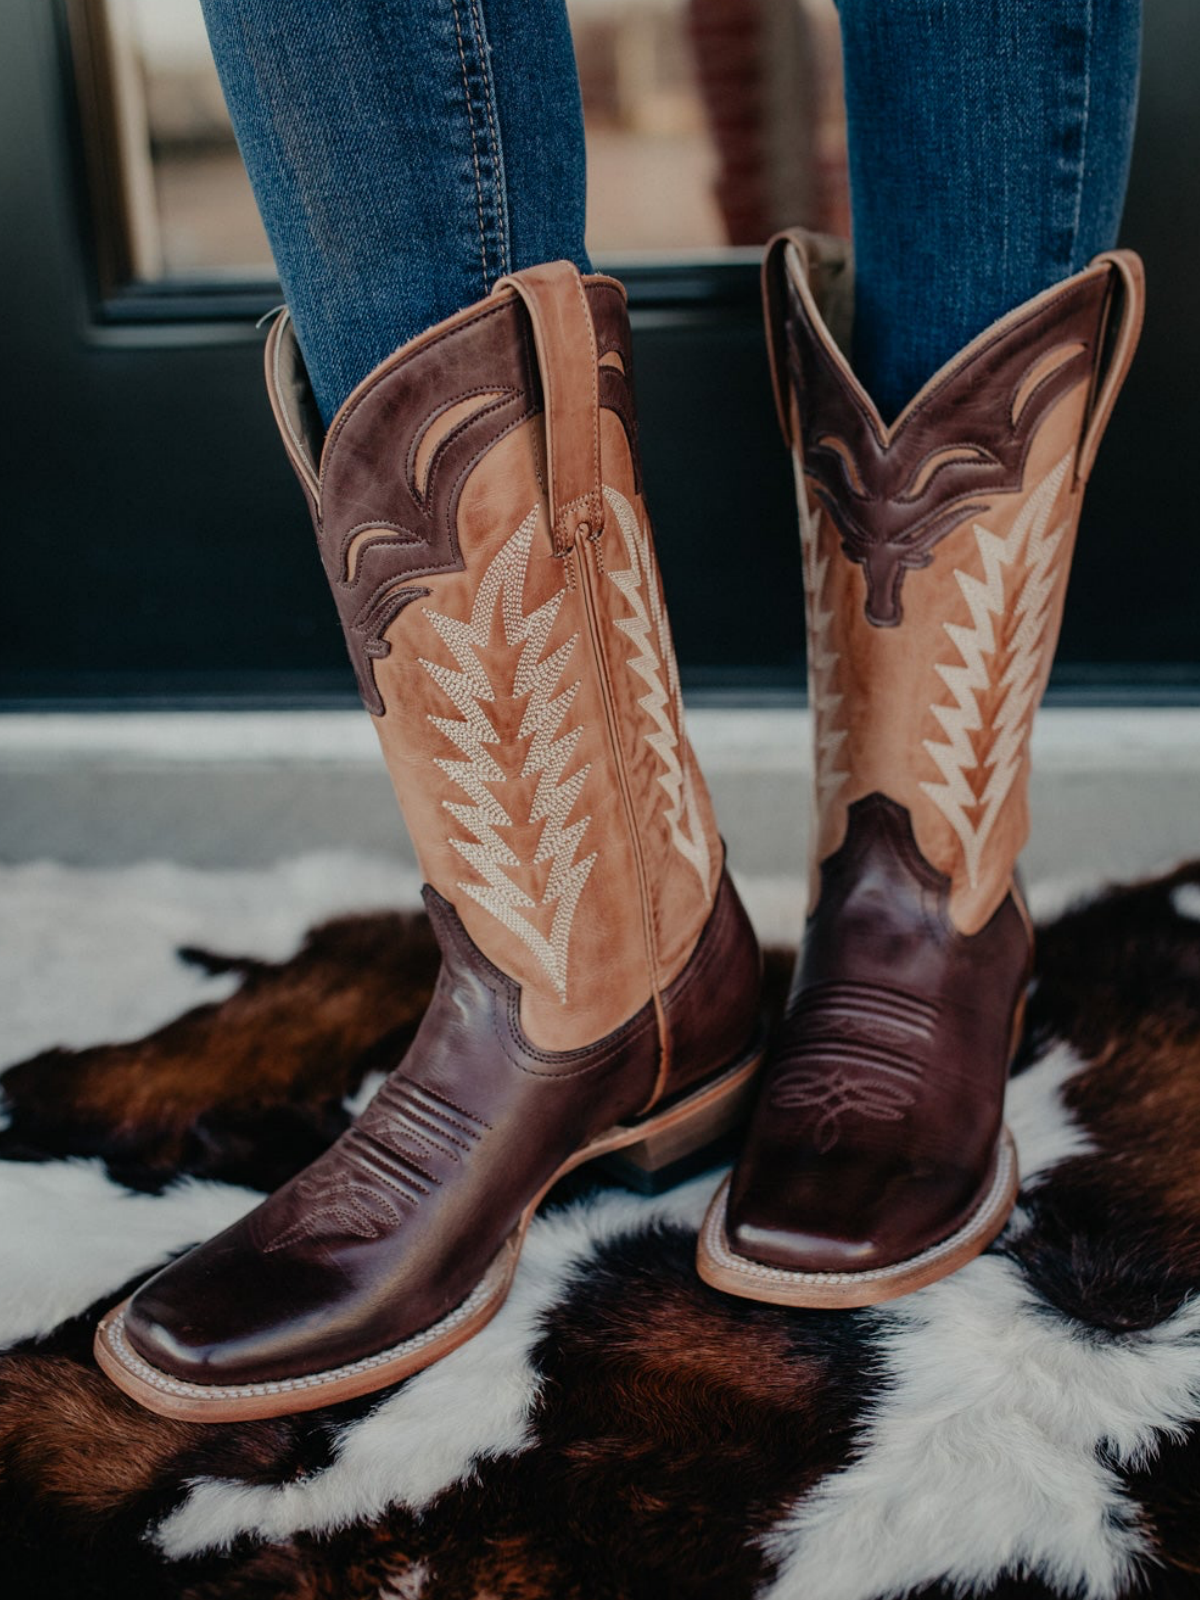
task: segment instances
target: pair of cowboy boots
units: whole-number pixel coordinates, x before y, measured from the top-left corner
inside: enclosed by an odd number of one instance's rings
[[[385,361],[347,400],[324,438],[286,313],[267,341],[267,382],[285,446],[309,502],[352,660],[426,878],[425,901],[444,959],[432,1003],[410,1050],[353,1127],[321,1158],[239,1222],[162,1271],[100,1324],[96,1356],[121,1389],[161,1414],[216,1421],[298,1411],[379,1389],[431,1363],[472,1336],[503,1304],[532,1213],[552,1183],[579,1164],[616,1151],[654,1172],[750,1119],[739,1162],[713,1202],[697,1246],[700,1275],[729,1293],[796,1306],[857,1306],[917,1289],[979,1253],[1004,1225],[1017,1189],[1016,1153],[1001,1121],[1004,1089],[1031,961],[1031,930],[1013,868],[1025,836],[1029,730],[1052,663],[1082,491],[1137,338],[1143,292],[1137,258],[1116,252],[1020,308],[967,347],[886,427],[829,332],[850,295],[848,254],[834,242],[793,232],[770,245],[763,278],[779,418],[795,460],[804,560],[817,793],[807,926],[786,1013],[762,1059],[758,945],[728,873],[708,794],[685,733],[679,681],[642,485],[625,298],[619,283],[558,263],[519,273]]]

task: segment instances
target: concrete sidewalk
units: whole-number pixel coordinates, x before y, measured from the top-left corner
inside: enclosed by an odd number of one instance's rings
[[[156,858],[199,867],[254,867],[310,851],[349,849],[412,861],[412,849],[398,819],[369,718],[356,710],[8,714],[0,717],[0,861],[47,859],[87,866],[109,866]],[[1048,709],[1039,716],[1034,743],[1033,832],[1024,867],[1031,878],[1099,878],[1143,872],[1200,852],[1200,709]],[[803,871],[811,773],[808,713],[800,709],[697,707],[688,721],[735,865],[748,874],[793,875]]]

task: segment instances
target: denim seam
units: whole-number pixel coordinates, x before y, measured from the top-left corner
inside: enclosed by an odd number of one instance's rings
[[[484,83],[484,99],[491,153],[499,251],[499,276],[511,272],[511,247],[506,176],[496,100],[495,83],[491,68],[490,45],[479,0],[469,0],[474,18],[481,72]]]
[[[460,0],[450,0],[459,55],[476,190],[476,216],[480,245],[480,259],[483,293],[488,292],[495,278],[504,275],[509,257],[506,197],[504,191],[502,153],[498,139],[494,88],[488,60],[488,42],[477,0],[467,0],[474,59],[469,63]],[[472,81],[472,65],[479,77],[486,125],[487,156],[491,171],[491,195],[486,189],[480,145],[485,130],[478,127],[478,114]],[[489,258],[489,245],[494,243],[499,269],[493,275]]]
[[[487,249],[484,219],[484,197],[471,95],[471,91],[458,0],[451,0],[455,31],[460,63],[465,103],[475,177],[477,224],[479,234],[481,271],[486,293],[488,274]]]
[[[1083,97],[1080,139],[1077,160],[1075,206],[1071,225],[1069,255],[1064,267],[1067,274],[1077,269],[1076,255],[1080,234],[1087,159],[1091,102],[1091,74],[1094,39],[1094,0],[1086,0],[1083,77]]]

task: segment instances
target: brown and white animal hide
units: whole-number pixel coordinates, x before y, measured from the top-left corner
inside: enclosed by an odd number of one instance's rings
[[[96,1315],[164,1260],[232,1220],[335,1136],[406,1045],[429,994],[437,960],[425,922],[413,913],[375,910],[315,926],[288,960],[180,952],[198,973],[224,975],[222,994],[132,1042],[45,1051],[3,1074],[8,1124],[0,1138],[0,1581],[11,1600],[418,1600],[737,1600],[828,1600],[1200,1596],[1200,863],[1166,878],[1097,893],[1041,928],[1036,979],[1008,1106],[1025,1176],[1019,1209],[998,1243],[955,1276],[894,1304],[856,1312],[790,1311],[727,1298],[703,1286],[692,1269],[694,1235],[716,1173],[649,1200],[577,1177],[534,1222],[511,1298],[492,1325],[440,1364],[383,1394],[301,1417],[223,1426],[167,1421],[142,1411],[103,1379],[89,1356]],[[789,964],[781,950],[770,964],[776,994]]]

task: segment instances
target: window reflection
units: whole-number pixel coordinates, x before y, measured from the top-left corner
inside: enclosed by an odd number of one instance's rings
[[[848,229],[838,33],[833,0],[568,0],[583,91],[589,155],[589,248],[597,256],[711,255],[730,245],[755,245],[786,223],[801,222],[833,232]],[[92,0],[103,9],[112,58],[112,90],[122,156],[128,251],[136,277],[149,280],[269,277],[270,254],[232,134],[196,0]]]

